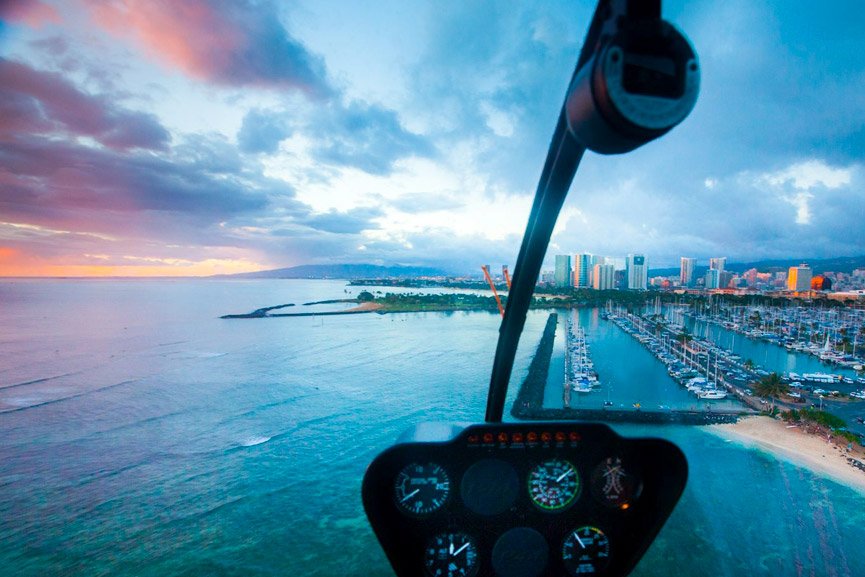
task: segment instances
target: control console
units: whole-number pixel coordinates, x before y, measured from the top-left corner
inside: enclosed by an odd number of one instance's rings
[[[682,452],[673,444],[661,439],[621,437],[604,424],[564,422],[475,424],[467,426],[424,424],[406,434],[399,443],[380,454],[367,469],[362,490],[364,506],[374,531],[398,577],[521,577],[598,575],[605,577],[627,575],[640,559],[676,505],[687,480],[687,462]]]

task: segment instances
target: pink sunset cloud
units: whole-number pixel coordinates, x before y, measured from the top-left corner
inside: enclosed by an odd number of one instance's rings
[[[105,146],[118,150],[137,148],[164,150],[171,137],[153,114],[122,109],[103,96],[89,94],[79,89],[58,73],[37,70],[23,63],[0,58],[0,142],[12,140],[21,134],[47,134],[71,136],[90,136]]]
[[[141,2],[118,0],[111,2],[85,0],[97,24],[115,36],[133,41],[150,57],[171,68],[175,68],[196,79],[231,86],[246,85],[297,89],[313,96],[327,95],[331,90],[326,83],[323,63],[290,36],[280,23],[274,7],[269,4],[250,5],[243,1],[220,3],[198,0],[179,2],[160,0]]]
[[[3,0],[0,4],[0,20],[27,25],[33,28],[38,28],[48,23],[59,23],[61,19],[56,9],[52,6],[46,4],[38,0]]]

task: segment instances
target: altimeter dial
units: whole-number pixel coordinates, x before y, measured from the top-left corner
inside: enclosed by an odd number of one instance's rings
[[[530,472],[528,480],[529,494],[533,503],[541,509],[549,511],[558,511],[566,509],[574,503],[580,491],[580,477],[574,465],[568,461],[561,459],[551,459],[538,465]]]
[[[403,511],[410,514],[420,516],[427,515],[436,511],[445,503],[450,492],[450,481],[446,472],[440,465],[433,463],[413,463],[402,469],[395,480],[394,493],[396,504]]]
[[[444,533],[435,537],[428,545],[425,551],[424,562],[428,575],[435,577],[473,577],[478,571],[478,552],[477,547],[471,537],[461,531],[452,533]]]

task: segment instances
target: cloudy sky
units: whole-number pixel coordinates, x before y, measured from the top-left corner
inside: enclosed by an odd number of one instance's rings
[[[591,2],[487,2],[179,0],[0,0],[0,275],[194,275],[237,272],[313,263],[360,263],[427,265],[474,272],[480,263],[513,263],[556,118],[595,3]],[[614,256],[644,251],[653,266],[676,264],[679,256],[727,256],[731,262],[770,257],[810,258],[865,254],[865,12],[857,1],[667,0],[663,14],[688,34],[702,59],[702,95],[692,115],[668,136],[626,156],[585,156],[552,241],[550,253],[583,252]]]

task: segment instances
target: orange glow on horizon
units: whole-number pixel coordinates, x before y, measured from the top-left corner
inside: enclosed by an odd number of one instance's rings
[[[28,255],[10,247],[0,247],[0,277],[132,277],[136,278],[153,277],[201,277],[222,274],[231,274],[260,271],[274,268],[244,259],[207,259],[200,261],[183,261],[179,264],[158,264],[159,259],[147,259],[156,264],[133,265],[87,264],[63,264],[52,262],[34,255]]]

